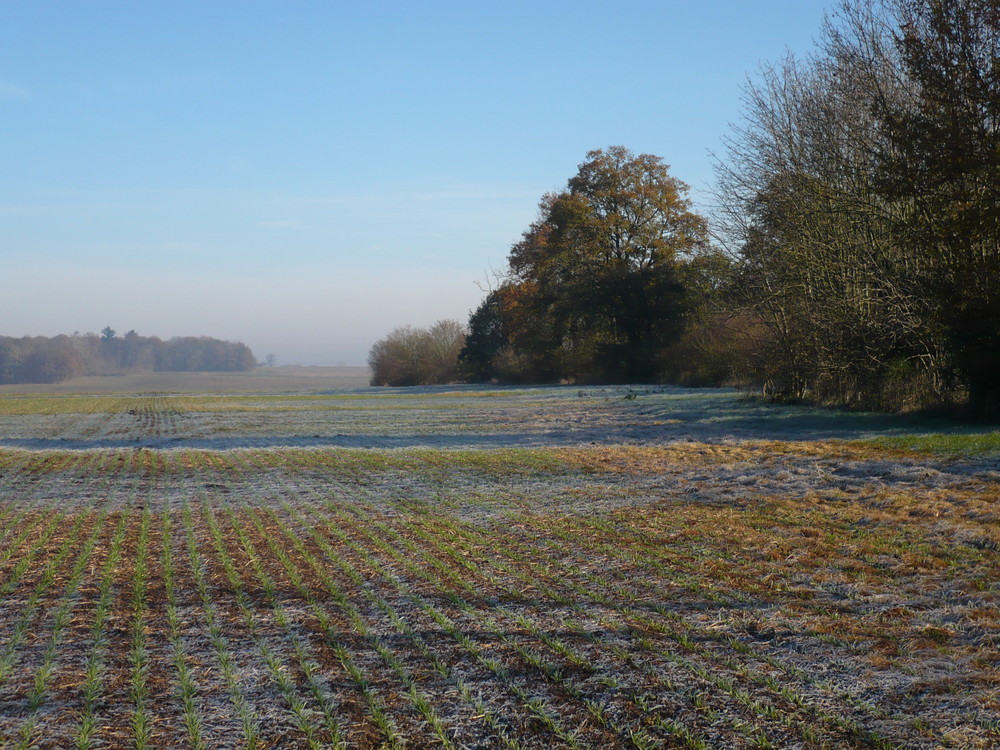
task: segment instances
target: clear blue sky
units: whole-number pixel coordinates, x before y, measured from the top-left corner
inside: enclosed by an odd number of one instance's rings
[[[0,1],[0,334],[13,336],[133,329],[146,336],[205,335],[245,341],[260,358],[271,352],[284,364],[362,363],[372,342],[399,324],[427,325],[441,318],[466,319],[491,268],[502,269],[510,246],[533,219],[542,193],[562,187],[589,150],[615,145],[662,156],[699,202],[713,180],[711,155],[740,113],[740,87],[764,62],[811,49],[829,2],[708,0],[476,2],[185,2]]]

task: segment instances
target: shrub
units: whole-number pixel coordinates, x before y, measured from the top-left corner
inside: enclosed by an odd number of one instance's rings
[[[453,320],[440,320],[428,329],[405,326],[397,328],[371,346],[367,363],[372,370],[371,385],[403,386],[420,385],[454,382],[459,378],[459,355],[465,342],[466,331],[462,324]]]

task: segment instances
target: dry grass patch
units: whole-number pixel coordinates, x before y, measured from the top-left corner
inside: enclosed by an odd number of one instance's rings
[[[887,449],[874,449],[869,445],[838,441],[778,441],[745,440],[720,443],[708,443],[691,441],[659,446],[618,445],[552,449],[551,453],[571,465],[587,471],[645,474],[654,474],[674,469],[727,464],[775,464],[791,458],[809,458],[841,461],[848,460],[866,460],[877,458],[892,460],[918,455],[911,451]]]

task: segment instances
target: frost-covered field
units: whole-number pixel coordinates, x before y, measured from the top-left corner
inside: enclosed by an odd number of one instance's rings
[[[346,390],[324,393],[0,394],[0,745],[14,747],[512,747],[923,748],[1000,746],[1000,457],[995,433],[976,434],[904,419],[760,405],[715,390],[567,388]]]
[[[934,428],[905,418],[770,405],[743,400],[734,392],[725,390],[634,387],[558,387],[485,389],[467,386],[406,389],[344,389],[321,393],[87,394],[0,394],[0,446],[33,448],[186,447],[225,449],[244,447],[334,447],[393,448],[401,447],[472,448],[597,444],[660,445],[685,441],[730,442],[751,439],[805,440],[846,439],[909,434]]]

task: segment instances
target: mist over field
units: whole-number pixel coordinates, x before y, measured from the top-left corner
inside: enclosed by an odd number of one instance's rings
[[[241,270],[180,273],[175,270],[151,271],[82,268],[72,264],[37,270],[10,263],[3,274],[10,286],[3,304],[10,306],[2,333],[9,335],[47,335],[97,332],[109,325],[123,333],[131,328],[146,336],[208,335],[246,343],[260,359],[273,352],[281,365],[362,365],[375,338],[399,324],[400,311],[384,302],[389,298],[399,305],[418,305],[428,321],[448,316],[465,317],[482,294],[471,280],[472,272],[416,271],[405,280],[391,277],[381,280],[377,295],[371,287],[370,272],[345,270],[328,264],[254,277]],[[114,293],[88,296],[87,304],[71,312],[50,306],[40,310],[37,305],[38,289],[45,289],[52,299],[70,299],[82,289],[110,288]],[[85,318],[75,313],[86,310]]]

